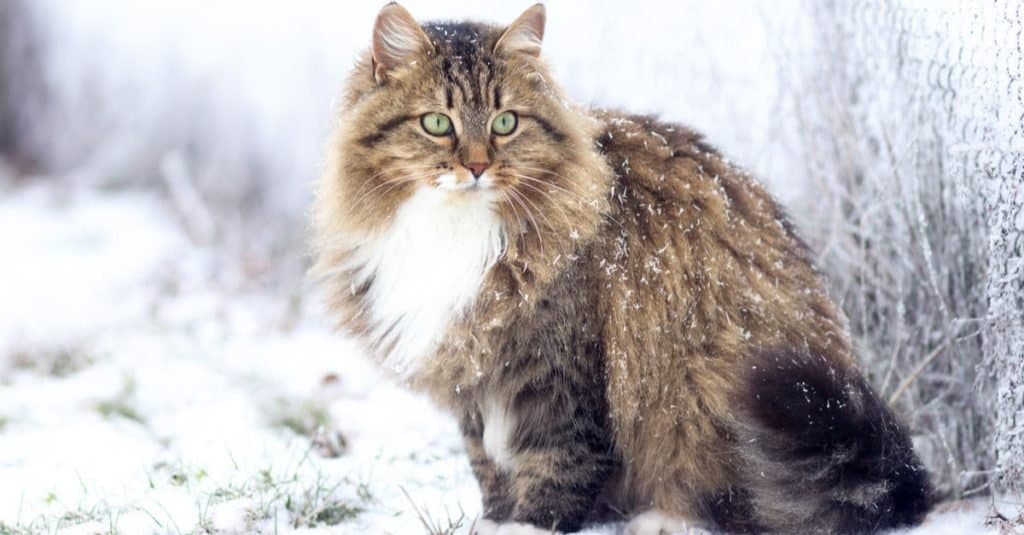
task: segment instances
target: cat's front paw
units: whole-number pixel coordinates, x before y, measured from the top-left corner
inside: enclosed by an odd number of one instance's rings
[[[707,534],[708,532],[692,525],[684,519],[656,510],[650,510],[633,517],[625,528],[625,535],[692,535]]]
[[[503,523],[498,523],[488,519],[482,518],[476,520],[470,528],[470,535],[550,535],[559,533],[549,530],[541,529],[529,524],[515,522]]]

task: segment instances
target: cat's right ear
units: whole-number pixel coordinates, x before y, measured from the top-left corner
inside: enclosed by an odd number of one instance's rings
[[[495,51],[507,54],[520,53],[539,58],[541,51],[541,44],[543,39],[546,16],[546,10],[543,4],[538,3],[528,9],[509,25],[495,45]]]
[[[400,66],[411,64],[417,58],[429,53],[433,48],[431,41],[408,11],[397,3],[393,2],[383,7],[378,15],[374,26],[371,50],[372,56],[374,77],[377,83],[382,83],[390,71]]]

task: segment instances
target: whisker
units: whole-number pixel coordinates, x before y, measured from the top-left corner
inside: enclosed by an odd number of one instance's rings
[[[522,196],[513,190],[509,190],[513,197],[525,213],[530,224],[526,225],[528,229],[532,226],[534,233],[537,237],[542,256],[544,253],[544,247],[543,238],[536,220],[533,215],[531,209],[522,201]]]
[[[412,166],[384,169],[364,179],[364,185],[355,193],[359,194],[363,192],[361,190],[375,179],[386,174],[394,172],[409,173],[416,173],[437,168],[439,168],[435,165],[415,165],[417,166]]]
[[[436,169],[441,169],[439,166],[435,165],[420,164],[422,165],[402,166],[397,166],[384,169],[366,178],[367,181],[374,179],[388,173],[396,171],[417,171],[438,168]]]
[[[507,190],[502,192],[502,196],[504,200],[508,201],[508,205],[514,213],[516,220],[517,226],[522,226],[522,219],[513,201],[509,196]]]
[[[540,180],[535,177],[533,177],[526,175],[514,174],[512,175],[524,180],[520,183],[524,186],[531,186],[530,182],[546,186],[554,187],[557,191],[561,191],[572,197],[580,204],[584,204],[588,201],[583,196],[579,194]],[[542,191],[539,186],[533,186],[530,188],[539,193],[547,195],[552,202],[561,208],[561,203],[557,201],[551,191]],[[564,207],[563,208],[563,212],[565,212]]]
[[[580,194],[566,189],[552,183],[541,180],[535,177],[516,173],[507,173],[513,176],[531,182],[535,182],[547,186],[555,188],[567,194],[574,196],[578,202],[585,204],[591,201]],[[622,227],[622,223],[615,218],[609,213],[603,213],[602,217],[614,223],[620,227]],[[524,181],[523,186],[527,185]],[[553,172],[545,171],[554,174]]]
[[[553,207],[559,211],[566,223],[570,223],[572,218],[571,218],[566,210],[556,198],[548,192],[546,192],[535,186],[527,182],[522,182],[520,185],[538,193],[543,196],[548,200],[549,200]]]
[[[380,192],[381,196],[403,184],[411,182],[431,176],[432,173],[421,173],[417,174],[406,175],[386,180],[375,186],[351,203],[353,206],[357,206],[363,201],[368,199],[370,195],[386,187],[388,188]]]
[[[395,181],[387,188],[377,193],[380,198],[393,191],[403,184],[417,181],[422,179],[431,177],[433,173],[427,173],[423,174],[405,177],[405,180]]]
[[[537,178],[532,176],[516,173],[508,173],[511,175],[522,179],[527,180],[546,186],[550,187],[582,200],[583,196],[576,192],[567,189],[559,185],[546,181]]]
[[[565,175],[563,175],[554,171],[540,167],[527,166],[521,165],[512,166],[512,168],[520,169],[526,171],[534,171],[553,176],[559,178],[568,182],[575,182],[575,180]]]
[[[404,183],[410,181],[409,177],[397,177],[399,178],[392,179],[382,182],[363,194],[350,204],[354,206],[358,206],[364,200],[377,191],[388,186]]]
[[[545,255],[542,232],[535,218],[533,217],[532,212],[521,200],[518,201],[532,223],[537,236],[542,255]],[[522,196],[513,189],[507,189],[508,193],[512,194],[511,199],[522,199]]]
[[[538,214],[547,224],[549,229],[553,229],[554,227],[551,222],[546,216],[544,211],[542,210],[533,202],[525,195],[524,196],[521,192],[517,192],[522,199],[524,201],[528,203],[536,210]],[[558,203],[554,203],[556,207]],[[527,184],[523,184],[524,186]]]

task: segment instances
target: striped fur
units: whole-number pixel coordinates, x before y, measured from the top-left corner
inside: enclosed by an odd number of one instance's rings
[[[472,23],[416,23],[393,3],[382,10],[371,49],[352,72],[315,207],[317,273],[324,282],[329,306],[342,329],[365,342],[370,355],[387,365],[395,338],[436,330],[398,379],[428,395],[458,418],[471,464],[481,488],[485,518],[478,531],[522,531],[524,525],[571,532],[593,519],[642,514],[633,527],[683,522],[735,531],[824,532],[867,531],[917,522],[928,507],[928,482],[904,430],[858,374],[843,320],[784,213],[763,187],[689,129],[652,118],[581,108],[568,101],[539,56],[544,10],[536,5],[506,29]],[[367,255],[404,222],[405,207],[418,206],[424,192],[448,199],[409,224],[389,257]],[[454,205],[468,213],[492,212],[497,230],[431,225]],[[437,137],[424,132],[419,117],[435,111],[451,117],[452,132]],[[459,305],[427,327],[406,320],[447,299]],[[382,296],[401,286],[403,292],[435,296],[421,301],[394,301],[387,320],[381,318]],[[515,111],[519,127],[509,135],[492,135],[489,123],[499,112]],[[500,254],[480,264],[469,262],[485,238],[500,234]],[[489,166],[477,183],[466,166],[472,162]],[[475,266],[455,278],[442,275],[448,266]]]

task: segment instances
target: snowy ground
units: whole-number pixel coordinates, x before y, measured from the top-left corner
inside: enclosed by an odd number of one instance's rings
[[[354,345],[328,331],[313,297],[283,298],[251,288],[217,252],[192,246],[161,201],[144,193],[70,193],[44,184],[4,190],[0,179],[0,241],[4,249],[0,279],[0,533],[250,533],[425,533],[421,515],[440,532],[463,532],[479,512],[478,495],[453,422],[419,398],[383,381],[359,355]],[[999,528],[985,525],[986,500],[954,506],[914,533],[996,533]],[[615,533],[620,526],[603,526],[590,533]]]
[[[447,523],[446,506],[454,518],[476,513],[477,492],[453,424],[422,400],[382,382],[345,341],[328,333],[317,318],[305,318],[301,302],[230,289],[223,272],[233,268],[214,264],[211,252],[196,249],[178,232],[161,203],[143,194],[61,196],[43,187],[5,193],[0,204],[0,240],[5,250],[0,278],[0,533],[25,531],[160,533],[282,531],[292,528],[336,525],[332,532],[416,532],[422,529],[414,509],[421,508]]]

